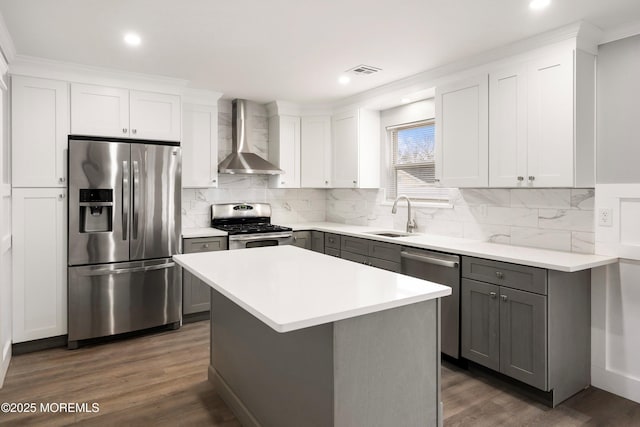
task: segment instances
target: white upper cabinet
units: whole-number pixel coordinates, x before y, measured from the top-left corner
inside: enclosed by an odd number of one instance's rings
[[[150,92],[132,90],[130,93],[130,125],[131,129],[130,136],[143,139],[160,140],[179,141],[181,133],[180,126],[181,119],[180,110],[180,97],[176,95],[172,95]]]
[[[218,181],[217,165],[218,161],[218,131],[217,106],[198,105],[185,103],[183,109],[182,168],[182,182],[184,188],[194,188],[217,187]]]
[[[72,134],[112,137],[127,137],[145,139],[179,141],[180,137],[180,96],[166,94],[92,85],[79,84],[71,83],[71,130]]]
[[[490,139],[489,143],[490,161],[490,187],[577,187],[594,185],[594,82],[594,56],[574,49],[570,46],[562,45],[539,51],[534,56],[511,66],[503,65],[490,73]]]
[[[568,187],[573,186],[574,161],[573,160],[574,148],[573,129],[574,125],[573,106],[573,50],[566,51],[532,61],[528,67],[528,133],[528,167],[526,179],[532,186],[549,187],[553,186]]]
[[[13,190],[12,218],[13,222],[13,341],[15,343],[63,335],[67,333],[67,298],[66,189],[60,188],[26,188]]]
[[[327,116],[314,116],[312,117],[302,117],[301,122],[301,187],[306,188],[331,188],[331,117]]]
[[[336,188],[380,188],[380,125],[379,112],[361,109],[356,109],[337,114],[332,117],[332,174],[331,187]]]
[[[66,187],[66,152],[69,130],[69,105],[68,86],[66,82],[18,76],[13,76],[12,84],[12,187]]]
[[[527,170],[527,102],[526,67],[516,65],[490,73],[489,83],[490,102],[489,125],[490,144],[489,159],[489,185],[496,187],[505,187],[522,186],[526,184]]]
[[[300,117],[284,115],[277,115],[269,118],[269,161],[284,171],[284,173],[279,175],[270,176],[270,187],[275,188],[300,188],[300,166],[301,136]]]
[[[486,187],[488,183],[488,80],[487,75],[483,74],[475,78],[468,79],[437,87],[435,99],[436,109],[436,178],[443,187]]]
[[[71,84],[71,130],[73,134],[82,135],[121,137],[126,137],[130,136],[129,121],[129,90],[125,89],[81,84]]]

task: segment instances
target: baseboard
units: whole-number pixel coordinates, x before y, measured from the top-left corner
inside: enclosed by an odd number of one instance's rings
[[[249,410],[214,368],[210,365],[208,369],[208,379],[214,386],[219,395],[231,409],[234,414],[238,419],[243,427],[261,427],[260,423],[256,420]]]
[[[67,335],[56,336],[47,338],[17,343],[12,344],[12,353],[14,356],[38,351],[67,346]]]
[[[185,324],[197,322],[199,321],[210,320],[210,311],[206,311],[204,312],[188,314],[183,314],[182,323]]]
[[[636,402],[640,404],[640,380],[626,376],[616,372],[604,369],[602,367],[591,365],[591,384],[596,387],[625,398]]]

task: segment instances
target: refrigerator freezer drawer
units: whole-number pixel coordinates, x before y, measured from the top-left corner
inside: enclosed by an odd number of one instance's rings
[[[69,290],[68,299],[68,341],[75,341],[118,334],[181,321],[182,291],[179,268],[169,259],[132,262],[75,267],[69,267],[68,272]]]

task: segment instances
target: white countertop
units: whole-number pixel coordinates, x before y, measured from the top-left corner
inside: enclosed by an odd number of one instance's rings
[[[397,238],[371,235],[367,232],[396,231],[377,227],[358,226],[324,222],[320,223],[279,224],[290,227],[294,230],[314,230],[335,233],[421,248],[500,261],[567,272],[574,272],[618,262],[618,257],[566,252],[517,246],[493,243],[460,238],[416,233],[411,236]]]
[[[321,254],[289,245],[178,255],[173,257],[177,263],[278,332],[287,332],[367,314],[450,295],[451,291],[449,287]]]
[[[279,224],[290,227],[295,231],[304,230],[314,230],[340,234],[404,245],[416,248],[421,248],[506,262],[567,272],[574,272],[614,263],[618,261],[618,257],[566,252],[500,244],[460,238],[416,233],[412,236],[395,238],[368,234],[369,232],[396,231],[377,227],[358,226],[326,222],[313,223]],[[197,228],[195,229],[183,229],[183,237],[202,237],[225,236],[227,233],[211,228]]]

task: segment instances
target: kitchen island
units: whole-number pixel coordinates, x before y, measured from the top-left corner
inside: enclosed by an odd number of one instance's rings
[[[290,246],[279,246],[173,256],[176,262],[212,287],[211,352],[209,375],[218,392],[234,411],[243,425],[286,426],[404,426],[428,426],[441,424],[440,397],[439,298],[451,294],[448,287]]]

